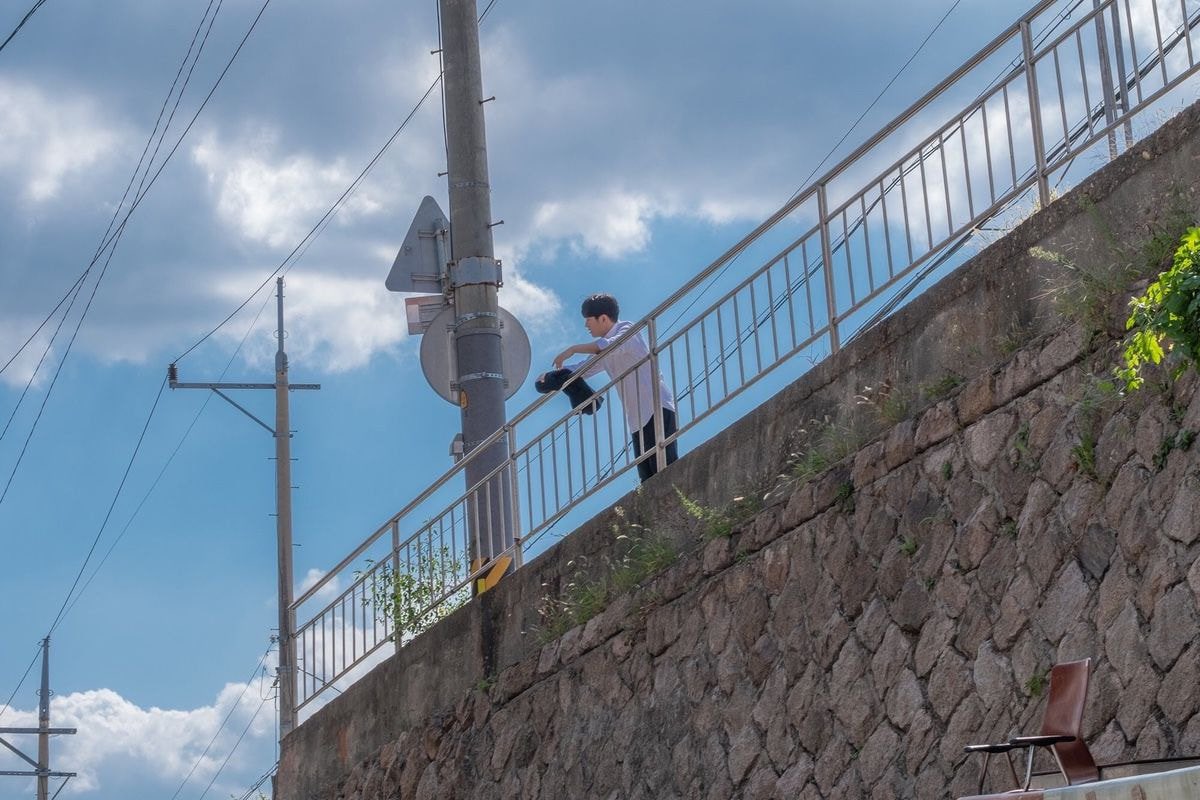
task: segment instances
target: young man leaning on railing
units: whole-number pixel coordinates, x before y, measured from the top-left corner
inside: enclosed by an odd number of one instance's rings
[[[590,377],[604,370],[612,381],[623,375],[616,384],[631,436],[636,458],[655,447],[654,396],[649,349],[640,334],[634,334],[619,344],[615,344],[634,324],[628,321],[619,320],[619,303],[611,294],[593,294],[583,301],[581,311],[585,326],[593,340],[572,345],[554,357],[555,370],[562,370],[566,361],[574,355],[605,355],[583,372],[583,377]],[[672,392],[660,376],[658,383],[659,402],[664,438],[672,436],[677,430],[675,403]],[[657,472],[657,458],[651,457],[638,463],[639,478],[643,483]],[[677,459],[677,444],[672,442],[665,447],[665,463],[669,465]],[[538,378],[540,384],[546,383],[547,373]],[[575,372],[578,367],[567,367]]]

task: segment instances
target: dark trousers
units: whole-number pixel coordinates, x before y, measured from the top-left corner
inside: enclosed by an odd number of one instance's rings
[[[654,419],[651,419],[643,428],[640,433],[632,434],[635,458],[641,456],[644,452],[653,450],[656,443]],[[657,458],[652,456],[637,464],[640,481],[644,482],[657,472]],[[664,438],[668,438],[675,433],[677,429],[675,412],[662,407]],[[667,466],[677,460],[677,442],[672,442],[666,446],[665,461]]]

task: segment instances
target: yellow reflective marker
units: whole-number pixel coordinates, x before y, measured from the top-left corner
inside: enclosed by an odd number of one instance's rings
[[[512,557],[507,555],[499,557],[495,564],[485,577],[477,579],[476,584],[476,594],[481,594],[498,584],[505,574],[512,561]]]

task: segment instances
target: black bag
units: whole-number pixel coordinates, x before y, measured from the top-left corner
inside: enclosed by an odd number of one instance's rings
[[[587,404],[581,411],[585,414],[592,414],[602,406],[604,398],[595,396],[594,389],[581,377],[577,378],[563,389],[564,385],[573,374],[572,370],[563,368],[549,371],[540,377],[535,383],[536,392],[547,394],[559,390],[563,390],[570,400],[574,408],[578,408],[582,405]]]

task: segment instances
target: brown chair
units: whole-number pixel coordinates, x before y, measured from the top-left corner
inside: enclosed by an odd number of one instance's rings
[[[978,790],[982,793],[988,760],[993,753],[1006,753],[1017,748],[1028,748],[1025,780],[1020,791],[1028,791],[1031,782],[1035,748],[1046,747],[1050,749],[1067,784],[1074,785],[1099,781],[1099,771],[1082,737],[1082,724],[1089,678],[1090,659],[1055,665],[1051,670],[1048,697],[1040,733],[1036,735],[1016,736],[1001,744],[968,745],[965,752],[984,752],[985,759]]]

